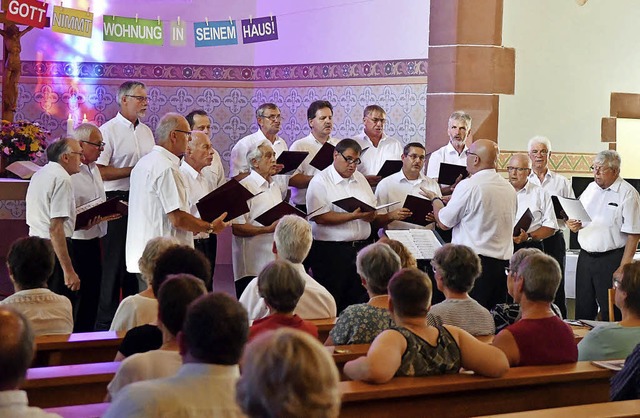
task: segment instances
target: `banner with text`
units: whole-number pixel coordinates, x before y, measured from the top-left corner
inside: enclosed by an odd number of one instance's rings
[[[274,40],[278,39],[276,17],[263,17],[261,18],[245,19],[241,20],[243,43],[244,44]]]
[[[159,46],[163,46],[163,24],[157,20],[147,19],[142,19],[114,16],[104,16],[103,21],[103,40],[108,41],[130,43],[143,44]]]
[[[235,21],[225,20],[225,21],[194,22],[195,47],[205,47],[238,44],[238,39]]]
[[[93,19],[93,13],[83,10],[54,6],[53,11],[53,18],[51,22],[51,27],[52,31],[62,33],[90,38],[92,37]]]
[[[49,4],[41,1],[31,0],[12,0],[8,2],[6,13],[7,20],[17,23],[38,28],[44,28],[46,21],[46,17]]]
[[[186,26],[184,22],[176,21],[170,21],[170,29],[171,33],[170,44],[171,46],[182,47],[186,46]]]

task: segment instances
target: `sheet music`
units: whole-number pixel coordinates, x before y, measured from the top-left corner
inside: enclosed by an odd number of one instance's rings
[[[389,238],[399,241],[406,246],[410,253],[417,259],[433,259],[436,250],[442,246],[440,242],[436,237],[432,230],[424,229],[410,229],[408,230],[386,230],[385,233]]]
[[[592,221],[581,202],[577,199],[565,198],[558,195],[558,199],[564,211],[567,215],[569,219],[580,220],[584,224]]]

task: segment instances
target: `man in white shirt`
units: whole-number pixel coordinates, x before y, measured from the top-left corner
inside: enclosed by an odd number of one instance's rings
[[[607,150],[597,153],[593,163],[594,182],[590,183],[579,198],[591,220],[589,223],[571,219],[566,222],[571,231],[578,232],[578,241],[581,247],[576,270],[576,318],[594,320],[598,312],[599,305],[600,320],[607,321],[609,317],[608,302],[608,289],[615,286],[615,281],[621,280],[623,266],[632,261],[640,238],[640,196],[634,187],[620,177],[621,158],[616,151]],[[620,319],[618,310],[615,315]]]
[[[248,153],[265,140],[268,140],[275,152],[276,159],[283,151],[288,149],[286,142],[278,134],[281,128],[282,115],[279,108],[274,103],[264,103],[257,108],[256,112],[256,116],[259,127],[258,131],[242,138],[234,145],[231,151],[229,177],[232,177],[239,181],[249,174],[250,168],[246,158]],[[283,166],[278,164],[275,175],[282,170]]]
[[[182,356],[183,364],[175,376],[130,384],[116,394],[115,398],[104,416],[105,418],[120,417],[200,417],[227,418],[244,417],[235,399],[236,383],[240,375],[238,363],[248,335],[248,322],[246,310],[236,301],[223,293],[210,293],[199,298],[191,304],[188,310],[183,328],[178,334],[179,351]]]
[[[38,408],[28,406],[27,392],[19,389],[26,377],[26,373],[34,358],[35,346],[35,337],[28,320],[21,314],[11,308],[0,306],[0,370],[3,370],[0,374],[0,417],[23,418],[61,418],[56,414],[50,414]]]
[[[570,182],[567,178],[550,170],[548,167],[549,158],[551,154],[551,143],[547,138],[540,136],[536,136],[529,140],[528,147],[528,152],[532,165],[532,171],[528,178],[530,182],[541,187],[551,196],[559,196],[567,198],[576,198]],[[543,240],[543,251],[558,261],[562,272],[562,278],[554,302],[559,307],[563,317],[567,318],[567,312],[565,294],[565,283],[564,278],[566,254],[566,244],[563,232],[565,225],[564,221],[558,220],[559,229],[555,234]]]
[[[306,196],[307,188],[313,176],[322,171],[310,165],[310,163],[323,145],[327,142],[334,146],[340,141],[330,136],[333,129],[333,108],[330,102],[322,100],[318,100],[311,103],[307,111],[308,124],[311,130],[309,135],[294,142],[291,147],[291,151],[305,151],[309,153],[305,159],[289,180],[289,185],[292,191],[291,198],[292,203],[299,209],[307,214],[306,201]]]
[[[119,86],[117,97],[119,113],[100,127],[103,137],[104,149],[96,163],[103,180],[107,198],[117,197],[124,200],[128,200],[130,185],[129,177],[132,169],[143,156],[150,152],[154,145],[153,133],[149,127],[140,121],[146,114],[149,100],[144,83],[136,81],[128,81]],[[120,299],[121,287],[123,297],[138,293],[146,284],[138,281],[135,275],[127,273],[125,261],[125,247],[127,228],[127,215],[108,223],[107,234],[102,240],[104,254],[108,255],[109,263],[104,263],[102,277],[96,330],[108,330]]]
[[[314,177],[309,184],[306,199],[309,212],[315,212],[311,220],[314,241],[308,261],[314,278],[333,295],[337,305],[338,313],[351,304],[367,301],[367,296],[357,272],[355,263],[357,252],[371,242],[371,224],[376,218],[376,211],[364,212],[359,208],[349,213],[332,202],[349,197],[354,197],[370,206],[376,206],[376,199],[367,180],[356,168],[361,162],[360,157],[361,147],[355,140],[347,138],[339,142],[335,147],[332,164]]]
[[[160,119],[156,131],[157,143],[150,152],[139,161],[131,172],[131,193],[129,203],[129,214],[126,247],[126,259],[128,272],[140,273],[138,262],[149,239],[160,236],[173,236],[183,244],[193,247],[193,233],[205,232],[210,233],[217,233],[229,224],[224,221],[226,212],[210,223],[204,221],[191,214],[186,186],[179,169],[180,157],[184,154],[191,135],[187,121],[183,116],[175,113],[168,113]]]
[[[480,257],[482,265],[482,273],[469,295],[476,300],[487,309],[493,308],[496,304],[505,302],[507,294],[505,269],[513,252],[512,234],[517,206],[515,191],[508,181],[498,174],[495,168],[498,152],[497,144],[489,140],[481,139],[473,143],[466,152],[467,156],[467,169],[471,177],[460,182],[455,189],[447,206],[431,192],[428,197],[433,198],[434,215],[441,229],[452,229],[452,243],[466,245],[472,248]]]
[[[294,313],[304,319],[332,318],[337,314],[335,301],[332,295],[306,272],[302,262],[307,256],[312,244],[312,234],[310,224],[303,218],[293,215],[287,215],[279,220],[274,233],[273,252],[277,259],[284,259],[292,263],[305,282],[304,292],[296,306]],[[258,278],[254,278],[245,289],[239,300],[249,313],[249,320],[259,319],[268,315],[269,311],[263,298],[258,293]]]
[[[62,138],[48,146],[46,151],[49,162],[41,169],[33,175],[26,193],[26,221],[29,228],[29,235],[50,239],[56,256],[56,266],[49,280],[49,288],[56,293],[69,297],[73,304],[76,298],[75,292],[80,289],[80,279],[73,266],[67,239],[72,237],[75,226],[76,212],[71,175],[80,172],[82,149],[77,140],[70,138]]]
[[[107,233],[107,222],[101,222],[86,230],[76,230],[71,237],[72,257],[73,265],[82,283],[82,287],[79,293],[78,307],[74,317],[74,332],[90,332],[94,330],[100,296],[100,290],[102,271],[101,238]],[[78,173],[71,176],[75,200],[75,207],[77,208],[90,202],[106,202],[106,196],[102,179],[95,162],[104,148],[102,133],[94,124],[84,123],[77,127],[74,133],[75,139],[79,141],[82,149],[82,164]]]
[[[555,233],[558,227],[551,198],[542,188],[527,180],[531,171],[529,157],[525,154],[514,154],[509,160],[507,168],[509,181],[516,191],[517,201],[516,224],[529,208],[533,217],[531,224],[527,230],[520,230],[518,235],[513,237],[514,247],[514,252],[522,248],[534,248],[543,249],[542,240],[551,236]]]
[[[362,164],[358,166],[358,170],[366,177],[370,185],[375,188],[382,178],[376,175],[387,160],[399,160],[402,153],[402,147],[399,141],[393,138],[388,137],[384,132],[384,127],[387,121],[386,117],[386,113],[383,108],[377,105],[369,105],[364,109],[363,118],[364,130],[362,134],[358,135],[354,138],[366,152],[361,156]]]
[[[267,264],[275,259],[272,252],[273,234],[277,225],[277,221],[269,225],[262,225],[254,219],[278,204],[282,202],[287,190],[286,181],[282,176],[275,176],[277,169],[275,152],[269,142],[265,140],[247,154],[247,161],[251,168],[249,175],[243,178],[239,183],[256,196],[247,201],[250,211],[232,221],[232,247],[233,267],[236,290],[236,295],[241,295],[245,288],[252,279],[258,275]]]
[[[216,175],[216,171],[206,169],[211,166],[215,155],[217,155],[212,145],[208,135],[202,131],[193,131],[191,140],[187,146],[186,152],[180,166],[180,171],[184,177],[189,194],[190,213],[198,218],[201,218],[196,205],[199,200],[223,184],[225,180],[224,175]],[[194,246],[205,255],[211,264],[213,273],[216,260],[217,246],[216,234],[209,234],[205,232],[194,234]]]

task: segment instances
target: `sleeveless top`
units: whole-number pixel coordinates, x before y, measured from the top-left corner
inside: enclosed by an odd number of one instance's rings
[[[519,349],[520,359],[518,366],[549,365],[577,362],[578,358],[578,350],[572,328],[556,316],[547,318],[535,319],[522,319],[506,328],[512,334]]]
[[[395,375],[396,376],[426,376],[458,373],[461,366],[461,355],[460,350],[454,338],[444,326],[438,325],[436,327],[439,332],[435,346],[433,346],[421,337],[407,329],[402,327],[391,328],[401,333],[405,338],[407,342],[407,347],[402,357],[400,366]]]

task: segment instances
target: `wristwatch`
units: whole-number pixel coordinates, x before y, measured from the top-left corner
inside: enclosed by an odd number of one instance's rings
[[[533,237],[529,234],[531,233],[527,233],[527,242],[529,242],[533,241]]]
[[[212,234],[214,231],[213,220],[209,225],[209,227],[206,231],[207,234]]]

